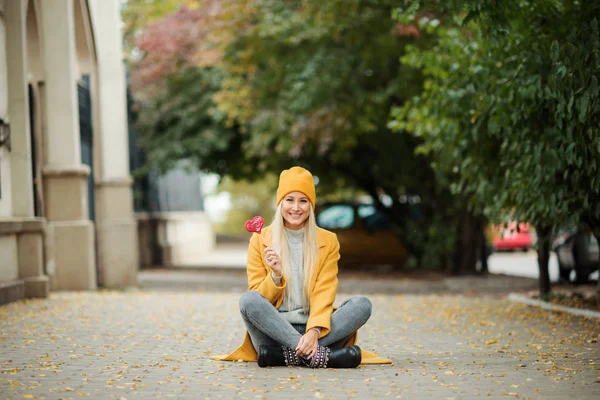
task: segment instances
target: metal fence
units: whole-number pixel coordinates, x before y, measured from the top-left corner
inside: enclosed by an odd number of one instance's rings
[[[146,165],[147,159],[143,150],[139,147],[138,133],[135,126],[137,117],[134,107],[134,100],[128,84],[127,95],[129,142],[129,154],[130,170],[134,176],[134,208],[136,212],[198,211],[204,211],[199,171],[184,161],[180,162],[179,167],[164,174],[160,174],[157,169]],[[137,172],[144,168],[148,172],[140,176]]]

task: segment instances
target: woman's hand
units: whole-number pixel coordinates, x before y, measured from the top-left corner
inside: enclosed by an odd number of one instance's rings
[[[267,265],[269,265],[273,271],[277,276],[281,276],[282,272],[282,267],[281,267],[279,255],[277,253],[272,247],[266,247],[265,250],[265,258]]]
[[[308,359],[311,359],[315,354],[317,349],[318,343],[318,333],[315,329],[311,329],[303,335],[300,340],[296,349],[296,354],[300,356],[308,356]]]

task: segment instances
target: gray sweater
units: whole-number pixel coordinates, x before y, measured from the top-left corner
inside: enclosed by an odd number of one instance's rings
[[[309,309],[302,306],[303,288],[304,279],[303,270],[303,250],[304,228],[297,230],[286,229],[290,250],[291,277],[287,278],[287,288],[291,291],[290,302],[285,295],[283,301],[278,310],[291,324],[306,324],[309,316]],[[280,285],[280,279],[272,275],[276,284]]]

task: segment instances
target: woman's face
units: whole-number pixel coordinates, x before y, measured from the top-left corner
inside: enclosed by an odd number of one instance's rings
[[[284,226],[290,229],[295,230],[301,229],[304,225],[310,213],[310,202],[307,196],[301,192],[292,192],[287,194],[282,201],[282,215],[284,219]]]

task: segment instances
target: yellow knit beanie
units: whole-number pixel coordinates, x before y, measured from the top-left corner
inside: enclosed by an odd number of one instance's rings
[[[306,169],[299,167],[293,167],[289,169],[282,171],[280,175],[279,186],[277,190],[276,198],[277,206],[287,194],[297,191],[305,194],[315,208],[316,194],[314,182],[312,174]]]

